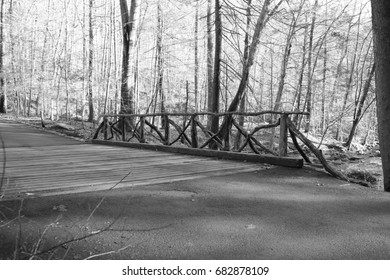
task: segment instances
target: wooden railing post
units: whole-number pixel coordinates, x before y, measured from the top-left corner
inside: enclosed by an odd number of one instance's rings
[[[104,140],[107,140],[108,138],[108,120],[106,116],[104,116],[103,119],[103,126]]]
[[[170,132],[169,129],[170,124],[169,123],[169,118],[168,114],[164,114],[166,115],[163,115],[164,122],[165,134],[165,143],[163,144],[168,145],[169,145]]]
[[[198,143],[197,128],[196,119],[196,115],[193,115],[191,119],[191,144],[192,148],[198,148]]]
[[[140,143],[146,143],[144,131],[145,123],[145,119],[144,117],[140,117]]]
[[[287,147],[288,129],[287,122],[288,114],[282,114],[280,118],[280,126],[279,145],[279,156],[287,156]]]
[[[226,151],[230,151],[230,131],[232,127],[231,125],[228,125],[226,130],[226,134],[223,140],[224,144],[223,142],[223,150]]]
[[[125,142],[126,142],[126,126],[125,117],[122,117],[121,123],[122,137],[122,141]]]

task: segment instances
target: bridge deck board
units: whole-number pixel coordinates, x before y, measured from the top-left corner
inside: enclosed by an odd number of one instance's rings
[[[106,190],[111,188],[123,179],[115,188],[122,188],[195,179],[210,176],[217,176],[241,172],[246,172],[261,169],[264,164],[249,163],[215,159],[196,156],[171,154],[166,152],[135,149],[131,148],[103,146],[102,145],[81,144],[29,147],[12,147],[6,149],[6,166],[3,199],[13,199],[17,197],[57,195],[62,194]],[[3,165],[4,157],[0,157],[0,164]],[[129,172],[130,174],[124,179]]]

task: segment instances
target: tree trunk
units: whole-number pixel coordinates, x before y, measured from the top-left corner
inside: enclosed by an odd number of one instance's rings
[[[372,10],[372,16],[374,36],[374,50],[376,69],[376,75],[375,79],[376,83],[377,108],[378,126],[380,149],[382,160],[383,176],[384,190],[390,192],[390,121],[390,116],[389,112],[390,108],[390,81],[389,77],[390,73],[390,1],[386,0],[371,0]]]
[[[121,96],[121,108],[120,113],[134,114],[134,87],[132,86],[131,63],[132,53],[134,49],[135,43],[134,32],[135,34],[135,15],[137,7],[137,0],[131,0],[131,6],[129,11],[127,0],[120,0],[120,4],[122,21],[123,40],[122,65],[122,73]],[[128,120],[131,122],[133,120]]]
[[[247,85],[250,69],[254,62],[255,53],[256,53],[261,33],[266,23],[266,19],[268,12],[268,8],[270,4],[270,0],[265,0],[260,14],[257,20],[253,36],[251,37],[253,38],[249,48],[248,55],[248,59],[244,62],[241,79],[237,92],[228,109],[228,112],[233,112],[237,110],[240,101]],[[225,117],[220,130],[220,134],[221,138],[225,138],[225,137],[229,132],[229,128],[232,124],[232,115]]]
[[[5,85],[4,78],[3,59],[4,51],[3,47],[4,35],[3,31],[4,21],[4,0],[1,0],[0,13],[0,113],[6,113],[6,100]]]
[[[212,18],[211,20],[212,11],[211,13],[212,0],[208,0],[207,9],[207,110],[208,112],[212,112],[213,82],[213,48],[212,27]],[[207,126],[209,130],[211,129],[212,117],[210,114],[208,117]]]
[[[194,41],[195,39],[194,54],[195,71],[194,76],[194,103],[195,112],[199,111],[198,110],[198,99],[199,93],[198,95],[199,79],[199,60],[198,55],[199,49],[198,45],[199,35],[198,36],[199,30],[199,0],[196,0],[195,24],[194,37],[195,35]]]
[[[220,7],[220,0],[215,0],[215,42],[214,65],[213,85],[212,96],[212,110],[211,112],[215,113],[219,113],[219,105],[220,83],[220,63],[221,59],[222,37],[222,25]],[[219,128],[219,117],[213,115],[211,125],[211,132],[217,133]],[[211,148],[217,148],[212,143]]]
[[[375,63],[374,63],[367,79],[364,86],[362,95],[359,101],[358,107],[353,121],[351,130],[348,138],[345,144],[345,146],[349,148],[351,144],[357,127],[360,121],[363,114],[363,107],[365,102],[368,95],[369,90],[375,71],[376,66]]]
[[[11,20],[10,19],[9,27],[10,39],[11,43],[10,44],[11,62],[11,66],[12,78],[15,89],[16,88],[18,83],[16,76],[16,70],[15,63],[17,58],[15,56],[15,44],[14,25],[13,14],[14,16],[13,9],[13,0],[11,0],[9,4],[9,16]],[[17,116],[19,116],[21,104],[20,99],[20,92],[19,94],[17,90],[13,90],[15,91],[16,103],[16,112]],[[50,5],[50,0],[49,3]]]
[[[312,69],[312,63],[313,41],[314,31],[316,19],[317,14],[318,0],[316,0],[314,4],[313,11],[312,21],[311,23],[309,40],[308,57],[308,81],[306,99],[306,110],[309,114],[306,116],[305,131],[306,133],[309,132],[310,126],[311,117],[312,105],[312,80],[314,69]]]
[[[112,43],[111,45],[112,39],[112,23],[111,19],[113,10],[113,8],[111,5],[110,14],[110,19],[108,25],[109,25],[109,29],[107,37],[108,37],[108,48],[107,46],[108,55],[107,53],[108,59],[108,63],[106,72],[106,76],[105,95],[104,109],[103,113],[106,114],[107,112],[111,113],[109,101],[110,85],[111,79],[111,75],[112,55]]]
[[[246,10],[246,30],[244,42],[244,57],[243,61],[245,61],[248,59],[249,51],[249,32],[251,20],[251,10],[252,0],[248,0]],[[240,102],[240,107],[239,111],[243,113],[246,109],[246,100],[245,96],[247,93],[247,89],[243,92],[243,97]],[[241,134],[238,130],[236,136],[234,146],[237,151],[240,148],[241,144]],[[245,118],[244,115],[240,115],[239,117],[238,115],[238,122],[241,127],[244,127],[245,122]]]
[[[93,123],[94,117],[93,95],[92,83],[93,65],[94,46],[93,42],[94,38],[93,29],[93,10],[94,0],[90,0],[89,3],[89,55],[88,82],[88,92],[89,112],[88,121]]]
[[[342,130],[342,124],[343,118],[346,112],[348,99],[352,89],[352,85],[354,77],[355,65],[356,65],[359,41],[360,31],[361,18],[362,10],[359,15],[358,24],[358,28],[356,37],[356,41],[355,48],[353,51],[353,57],[351,66],[349,70],[351,72],[350,73],[346,87],[347,86],[343,100],[342,109],[341,107],[341,112],[343,112],[338,123],[335,136],[336,140],[343,141]]]
[[[304,74],[307,62],[306,55],[306,49],[308,33],[308,28],[307,24],[305,24],[304,35],[304,39],[302,49],[302,58],[301,67],[298,80],[297,87],[296,97],[294,99],[294,105],[295,111],[300,111],[302,93],[303,83]],[[299,115],[297,114],[293,116],[293,121],[295,125],[299,128]],[[307,21],[307,16],[306,18],[306,23]]]
[[[157,54],[156,52],[157,62],[157,77],[156,96],[159,96],[160,100],[160,112],[163,113],[165,112],[165,99],[163,87],[164,78],[163,51],[163,27],[162,10],[160,0],[158,2],[157,30],[157,39],[156,46]],[[163,127],[165,127],[165,123],[163,123]]]

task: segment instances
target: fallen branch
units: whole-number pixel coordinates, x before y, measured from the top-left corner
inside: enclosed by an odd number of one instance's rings
[[[350,181],[345,175],[331,167],[326,160],[323,155],[321,150],[317,149],[310,140],[305,137],[295,126],[289,118],[288,117],[287,122],[288,128],[292,131],[295,136],[299,138],[313,153],[319,160],[327,172],[331,174],[331,175],[335,177],[346,181]]]
[[[295,147],[304,159],[306,162],[311,164],[312,163],[308,156],[307,156],[299,145],[295,135],[293,131],[290,129],[289,128],[290,135],[292,139],[293,143]]]

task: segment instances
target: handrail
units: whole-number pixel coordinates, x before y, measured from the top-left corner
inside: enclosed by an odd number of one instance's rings
[[[137,114],[103,114],[99,115],[99,119],[101,117],[142,117],[165,116],[207,116],[205,115],[214,116],[220,116],[218,117],[225,116],[233,115],[252,116],[258,116],[266,114],[285,115],[310,115],[310,113],[306,112],[283,111],[276,111],[268,110],[270,111],[252,112],[226,112],[222,113],[202,112],[189,113],[173,112],[171,113],[167,112],[159,113]]]
[[[165,112],[145,114],[106,114],[100,115],[104,119],[96,131],[93,139],[97,139],[99,132],[102,131],[104,136],[104,140],[109,140],[115,137],[119,137],[121,141],[127,142],[135,138],[141,143],[146,143],[145,134],[147,125],[151,128],[150,134],[155,133],[158,135],[157,139],[164,145],[169,146],[173,145],[181,138],[183,144],[193,148],[204,148],[207,146],[227,151],[231,150],[229,137],[230,131],[221,139],[219,133],[212,132],[200,123],[197,116],[216,116],[221,117],[234,116],[254,117],[269,114],[275,114],[280,116],[277,122],[273,124],[256,126],[252,131],[248,131],[233,120],[234,126],[238,131],[237,133],[244,136],[244,143],[236,151],[241,152],[247,145],[254,153],[259,154],[259,149],[277,156],[287,156],[287,145],[288,131],[286,123],[289,115],[292,114],[308,115],[308,112],[275,111],[269,110],[258,112],[225,112],[221,113],[201,112],[188,113],[176,112]],[[255,138],[254,134],[262,129],[273,128],[280,126],[279,141],[279,146],[278,153],[268,148]],[[161,117],[163,122],[162,132],[153,124],[146,120],[151,117]],[[170,124],[177,130],[179,136],[174,138],[176,140],[171,141]],[[199,139],[197,129],[199,128],[205,134],[206,138],[205,142],[199,144]],[[184,121],[183,125],[176,124],[171,117],[183,117]],[[128,119],[138,119],[137,124],[135,124]],[[185,134],[189,128],[189,137]],[[112,131],[109,139],[108,131]],[[110,117],[115,119],[109,122]]]

